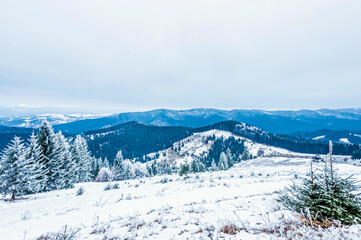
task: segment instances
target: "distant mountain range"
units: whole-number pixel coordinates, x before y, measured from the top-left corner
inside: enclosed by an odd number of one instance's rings
[[[352,138],[338,138],[343,135],[332,136],[333,131],[327,130],[319,132],[301,132],[290,135],[271,133],[255,126],[231,120],[227,120],[201,127],[165,126],[159,126],[152,124],[133,121],[88,131],[81,133],[87,138],[90,150],[97,157],[107,157],[111,162],[120,149],[126,158],[140,158],[148,154],[166,149],[172,147],[174,143],[191,136],[192,134],[215,130],[226,131],[238,136],[246,138],[254,142],[267,145],[286,149],[290,151],[304,153],[317,153],[324,154],[328,152],[328,144],[327,139],[332,137],[338,141],[334,143],[334,154],[350,155],[358,146],[351,143]],[[20,137],[24,140],[28,138],[32,131],[37,131],[36,129],[20,127],[14,127],[0,126],[0,149],[4,148],[15,135]],[[104,117],[106,118],[90,119],[77,121],[65,124],[55,125],[55,130],[58,131],[60,126],[66,136],[74,136],[74,133],[64,126],[79,124],[84,127],[85,125],[79,123],[92,122],[95,120],[104,119],[108,120],[112,117]],[[346,134],[348,131],[340,131],[339,133]],[[208,121],[214,121],[213,117],[208,119]],[[322,133],[326,137],[320,137]],[[357,134],[353,137],[358,138]]]
[[[308,139],[312,142],[318,142],[322,145],[327,140],[344,143],[344,145],[361,144],[361,109],[347,109],[331,110],[327,109],[315,110],[287,111],[241,110],[198,109],[184,110],[173,110],[160,109],[144,112],[131,112],[105,116],[73,114],[44,114],[21,117],[0,119],[0,125],[5,125],[0,128],[0,150],[16,135],[26,138],[45,118],[53,125],[56,131],[61,131],[67,135],[81,134],[92,135],[96,132],[99,136],[108,134],[113,137],[115,142],[110,142],[105,138],[89,141],[92,145],[100,144],[101,149],[107,149],[105,155],[112,157],[121,146],[135,144],[135,148],[143,144],[143,152],[138,149],[123,149],[129,152],[128,157],[138,157],[142,154],[146,154],[152,151],[158,151],[170,146],[176,141],[193,134],[196,130],[201,132],[212,129],[220,122],[231,121],[257,126],[268,134],[276,134],[275,136],[287,135],[288,139],[297,138]],[[311,152],[324,151],[320,148],[316,150],[303,149],[305,142],[292,140],[293,145],[279,146],[294,151]],[[253,139],[259,142],[277,146],[283,137],[274,142],[268,142],[264,139]],[[119,140],[118,136],[123,136],[125,141],[115,143]],[[232,133],[234,129],[223,129]],[[119,129],[122,129],[128,133],[120,133]],[[133,122],[141,122],[143,127]],[[167,136],[163,141],[157,139]],[[173,135],[166,135],[167,130]],[[144,136],[150,137],[144,140]],[[118,132],[113,135],[112,131]],[[155,138],[157,141],[152,142]]]
[[[35,115],[23,116],[14,117],[0,118],[0,125],[5,126],[14,127],[37,128],[38,128],[43,121],[46,120],[53,125],[55,125],[67,123],[86,119],[90,119],[102,117],[106,116],[108,115],[100,114],[39,114]]]
[[[71,133],[80,133],[87,131],[103,128],[132,121],[142,122],[159,126],[172,126],[197,127],[205,126],[219,122],[231,120],[245,123],[257,126],[269,132],[281,134],[289,134],[301,131],[313,131],[322,129],[337,130],[361,130],[361,109],[350,109],[330,110],[326,109],[318,110],[282,111],[246,110],[230,110],[208,109],[172,110],[159,109],[154,111],[124,113],[93,119],[86,119],[63,124],[56,125],[55,129]]]

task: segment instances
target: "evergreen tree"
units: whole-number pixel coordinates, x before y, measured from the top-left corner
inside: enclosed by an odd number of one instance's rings
[[[190,170],[190,168],[188,164],[186,163],[182,164],[181,163],[179,174],[180,176],[187,175]]]
[[[92,158],[88,149],[87,143],[85,139],[81,135],[77,135],[74,141],[72,152],[72,157],[74,162],[76,163],[78,171],[77,172],[77,182],[87,182],[91,180],[92,179],[91,172],[91,168]]]
[[[211,166],[211,171],[217,171],[218,169],[217,165],[216,164],[214,159],[212,159]]]
[[[149,175],[150,176],[154,176],[152,169],[152,165],[148,163],[147,165],[146,163],[146,168]]]
[[[56,133],[56,151],[52,160],[52,165],[53,170],[57,173],[53,175],[53,180],[49,182],[54,184],[54,189],[58,189],[69,188],[73,187],[77,180],[76,170],[78,166],[75,160],[72,156],[70,150],[70,145],[61,132]]]
[[[20,138],[15,136],[9,145],[3,150],[2,155],[0,161],[0,178],[1,188],[2,192],[7,193],[12,192],[12,199],[15,200],[15,194],[23,195],[29,192],[29,170],[26,164],[26,160],[25,156],[26,152],[26,149]]]
[[[48,159],[48,163],[47,163],[50,173],[48,177],[47,188],[50,190],[60,189],[64,188],[65,184],[64,182],[65,180],[65,170],[63,167],[64,161],[65,163],[67,157],[64,144],[62,143],[60,134],[55,134],[55,144],[54,151],[51,158]]]
[[[56,146],[56,137],[52,127],[49,123],[45,120],[40,127],[39,130],[37,142],[40,147],[43,157],[42,159],[45,170],[46,178],[48,182],[46,183],[46,190],[50,190],[54,189],[54,183],[49,182],[52,178],[53,180],[57,170],[52,168],[50,161],[54,158]]]
[[[26,160],[29,170],[29,191],[32,193],[36,193],[44,191],[46,187],[47,181],[47,169],[45,168],[42,150],[37,141],[37,137],[33,132],[31,136],[30,137],[28,146],[26,150]]]
[[[103,162],[102,167],[110,169],[110,165],[108,160],[107,157],[105,157]]]
[[[137,178],[142,178],[148,176],[148,173],[146,168],[143,164],[139,162],[135,162],[133,165],[134,172],[134,176]]]
[[[203,172],[207,171],[207,169],[205,163],[200,159],[198,159],[198,168],[199,172]]]
[[[100,170],[103,166],[104,163],[103,162],[101,157],[99,158],[95,158],[94,156],[92,164],[92,170],[91,172],[92,176],[97,176]]]
[[[226,153],[227,160],[228,166],[228,168],[232,167],[234,164],[234,157],[231,152],[230,148],[227,148]]]
[[[225,153],[223,151],[220,155],[218,167],[219,170],[227,170],[229,168],[228,163],[228,159]]]
[[[197,159],[193,159],[190,166],[190,171],[194,173],[198,172],[198,166]]]
[[[246,160],[250,159],[250,155],[247,147],[245,147],[243,152],[241,156],[241,160]]]
[[[353,160],[357,159],[361,159],[361,149],[356,149],[358,150],[353,151],[351,155],[351,157]]]
[[[191,163],[190,170],[190,171],[194,173],[198,172],[202,172],[206,171],[206,168],[204,164],[200,159],[196,158],[197,159],[193,159]]]
[[[307,178],[302,179],[302,183],[298,184],[294,183],[291,187],[286,188],[286,193],[282,195],[279,199],[288,209],[292,210],[304,215],[309,211],[312,221],[322,222],[325,220],[338,220],[347,225],[353,224],[356,221],[361,221],[361,202],[359,196],[354,193],[357,189],[354,181],[349,178],[342,178],[337,176],[336,172],[326,165],[322,173],[313,172],[311,164],[311,170]]]
[[[124,160],[121,149],[117,153],[115,158],[113,162],[112,173],[115,181],[116,180],[123,180],[122,177],[124,169]]]
[[[172,173],[172,169],[170,165],[167,160],[164,160],[162,163],[162,174],[164,174],[168,175]]]
[[[122,180],[133,179],[135,176],[134,167],[133,163],[129,160],[127,159],[123,161],[123,168],[120,174],[120,180]]]
[[[104,167],[100,169],[96,178],[96,181],[99,182],[107,182],[112,181],[113,176],[112,175],[111,171],[107,168],[104,168]]]
[[[154,161],[151,166],[153,176],[160,174],[159,173],[159,167],[157,163],[155,162],[157,161]]]

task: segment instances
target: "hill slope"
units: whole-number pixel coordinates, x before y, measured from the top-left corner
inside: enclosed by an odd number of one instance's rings
[[[196,158],[201,158],[209,154],[210,151],[213,147],[216,140],[232,138],[243,141],[251,157],[311,157],[312,155],[297,153],[289,151],[288,150],[254,142],[248,139],[227,131],[215,129],[202,132],[197,132],[186,138],[174,143],[172,147],[156,152],[149,154],[145,157],[149,160],[163,161],[167,160],[170,164],[178,166],[186,162],[189,163]],[[217,164],[219,160],[219,154],[215,159]],[[206,163],[208,168],[209,163]]]

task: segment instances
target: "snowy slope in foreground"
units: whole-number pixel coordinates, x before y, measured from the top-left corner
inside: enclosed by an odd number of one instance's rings
[[[178,165],[182,163],[186,162],[190,163],[194,158],[199,157],[203,154],[207,154],[212,146],[214,141],[210,140],[207,142],[207,137],[214,135],[217,138],[225,138],[233,137],[237,139],[242,139],[246,141],[245,144],[250,154],[255,157],[306,157],[310,158],[315,155],[307,154],[297,153],[284,149],[257,143],[254,142],[246,138],[238,136],[230,132],[221,130],[210,130],[205,132],[195,133],[189,137],[188,137],[173,144],[173,148],[170,148],[153,153],[147,155],[150,157],[159,156],[156,161],[166,160],[173,164]],[[180,148],[180,151],[173,150]]]
[[[76,197],[77,188],[68,190],[56,191],[29,196],[27,200],[20,200],[12,203],[0,201],[0,238],[8,240],[34,239],[48,232],[58,232],[63,226],[67,225],[67,229],[79,230],[76,239],[217,239],[316,239],[361,239],[361,225],[355,225],[338,229],[334,228],[320,231],[295,225],[299,221],[296,215],[286,210],[275,201],[286,185],[291,184],[294,175],[304,175],[309,167],[309,159],[299,158],[259,158],[240,163],[229,170],[210,173],[190,174],[188,178],[175,175],[118,182],[121,188],[107,191],[103,190],[107,183],[88,183],[76,185],[85,187],[85,194]],[[341,175],[353,174],[361,181],[361,167],[343,164],[334,164]],[[230,224],[234,224],[241,230],[235,235],[231,235],[220,232],[221,228]],[[280,233],[285,226],[287,230],[287,238],[279,238],[285,234]],[[322,168],[322,163],[314,165]]]

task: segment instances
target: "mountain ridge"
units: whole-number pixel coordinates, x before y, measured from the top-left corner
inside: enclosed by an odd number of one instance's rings
[[[223,121],[232,120],[258,126],[270,132],[281,134],[291,134],[297,132],[310,131],[314,131],[322,129],[327,129],[335,131],[339,131],[343,130],[354,131],[361,130],[361,108],[338,109],[300,110],[295,111],[291,110],[270,110],[250,109],[252,110],[240,109],[226,110],[211,108],[197,108],[185,110],[157,109],[143,112],[128,112],[103,116],[98,116],[93,115],[89,116],[84,115],[78,116],[70,115],[58,116],[59,114],[52,114],[29,117],[10,118],[0,119],[0,125],[13,126],[38,127],[42,119],[47,119],[54,125],[54,129],[73,134],[79,134],[87,131],[94,130],[132,121],[136,121],[161,126],[174,126],[199,127],[206,126]]]

